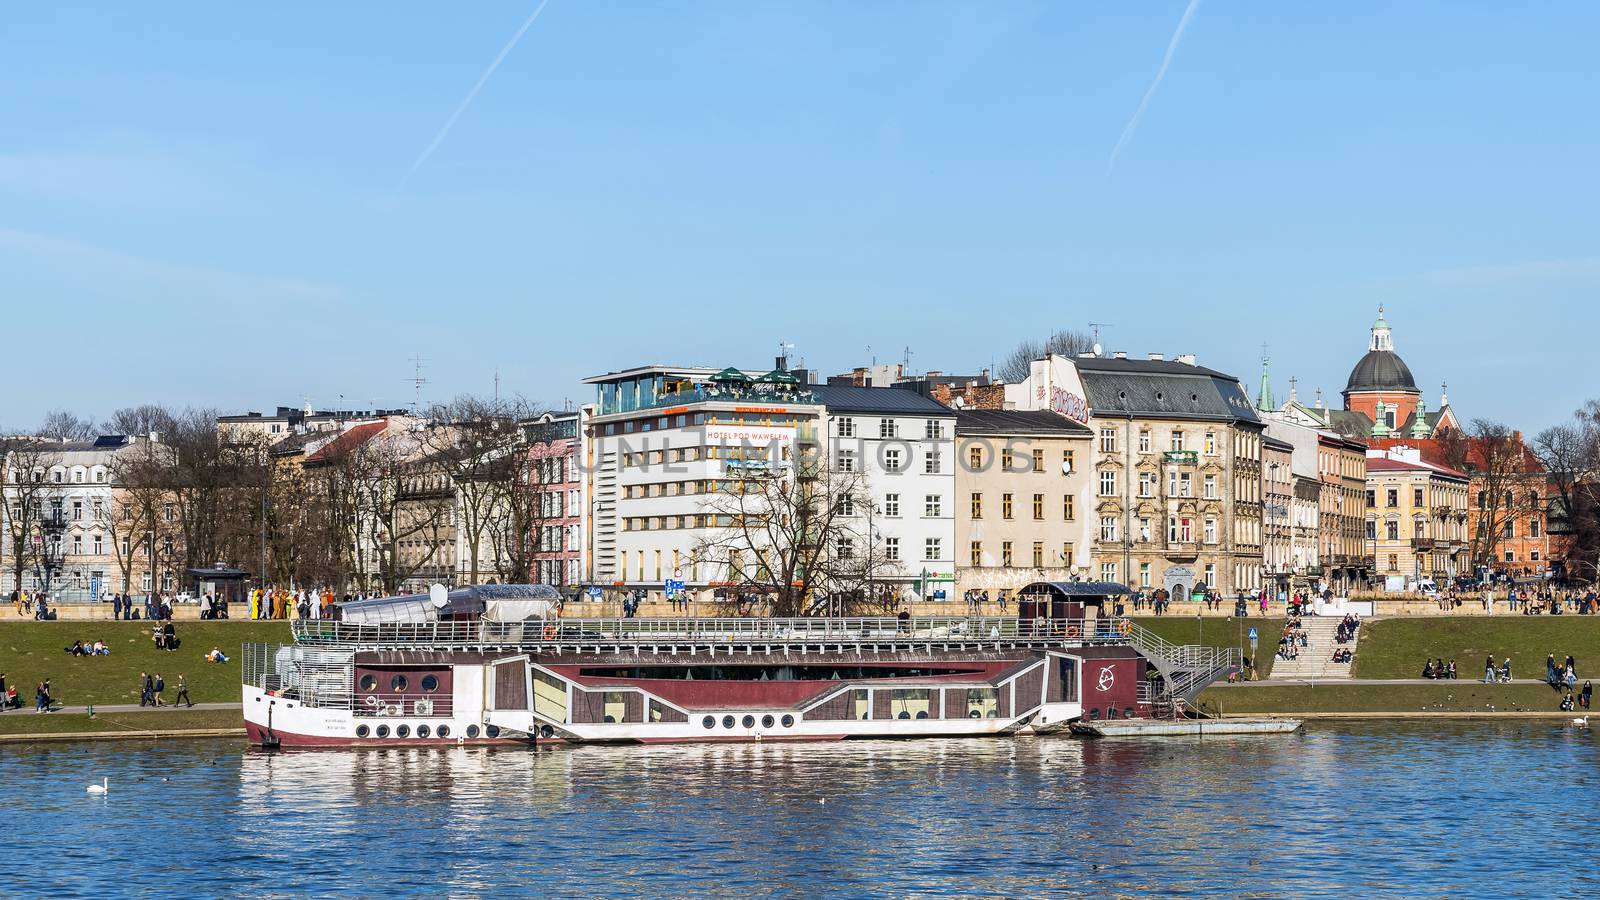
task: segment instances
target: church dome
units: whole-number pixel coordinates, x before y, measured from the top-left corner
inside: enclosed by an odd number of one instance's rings
[[[1372,328],[1369,350],[1352,370],[1344,393],[1371,392],[1420,393],[1411,372],[1405,363],[1394,351],[1392,330],[1384,314],[1384,309],[1380,305],[1378,317]]]
[[[1352,371],[1345,389],[1346,393],[1363,392],[1419,392],[1413,376],[1408,366],[1395,352],[1387,350],[1370,350],[1357,364]]]

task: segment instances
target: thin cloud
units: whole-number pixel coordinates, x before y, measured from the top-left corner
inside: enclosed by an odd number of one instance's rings
[[[543,11],[550,0],[542,0],[536,8],[486,69],[431,142],[417,158],[408,173],[407,177],[416,172],[446,138],[458,119],[471,103],[508,54],[512,51]]]
[[[1135,112],[1124,129],[1109,158],[1106,171],[1107,176],[1111,173],[1122,150],[1133,135],[1151,99],[1161,84],[1189,24],[1200,6],[1200,0],[1190,0],[1188,5],[1170,41],[1160,67],[1154,79],[1148,88]]]

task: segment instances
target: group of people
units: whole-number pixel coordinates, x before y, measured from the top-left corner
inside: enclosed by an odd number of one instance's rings
[[[162,696],[166,687],[164,679],[160,673],[151,674],[140,672],[140,706],[162,707],[167,705]],[[174,707],[185,703],[189,708],[194,705],[189,695],[185,676],[181,672],[178,677],[178,692],[172,704]]]
[[[1563,663],[1558,664],[1553,654],[1547,657],[1546,683],[1563,695],[1560,708],[1564,711],[1569,711],[1579,704],[1584,711],[1590,708],[1590,700],[1593,692],[1592,683],[1586,680],[1579,689],[1575,658],[1567,654]]]
[[[288,589],[269,587],[250,590],[248,597],[249,615],[252,620],[267,620],[297,618],[304,620],[334,619],[336,596],[330,586],[319,591],[312,589]],[[346,602],[359,599],[365,599],[364,595],[347,594],[342,598]]]
[[[85,642],[77,639],[71,646],[64,648],[67,653],[74,656],[97,656],[110,655],[110,650],[103,640],[98,639],[92,642]]]
[[[22,708],[22,701],[14,684],[8,684],[6,673],[0,672],[0,712]],[[51,682],[47,679],[37,683],[35,691],[35,713],[42,713],[50,711],[55,701],[51,693]]]
[[[30,616],[37,620],[51,620],[56,618],[49,605],[49,594],[42,592],[30,593],[24,590],[13,589],[10,594],[10,601],[14,606],[19,616]]]
[[[1447,664],[1442,658],[1436,659],[1431,658],[1426,662],[1423,672],[1423,678],[1433,680],[1452,680],[1457,678],[1457,669],[1456,662],[1452,658]]]
[[[173,598],[157,593],[148,594],[141,598],[136,598],[130,594],[112,593],[113,620],[133,620],[141,618],[147,620],[168,620],[172,619]]]
[[[1284,660],[1297,660],[1300,648],[1309,648],[1309,641],[1300,616],[1294,615],[1285,621],[1283,631],[1278,643],[1277,658]]]
[[[169,619],[152,626],[152,638],[155,648],[171,652],[177,650],[180,642],[176,634],[175,624]]]

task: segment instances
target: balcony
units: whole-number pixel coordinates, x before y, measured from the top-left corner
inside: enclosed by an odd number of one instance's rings
[[[1437,543],[1435,539],[1431,538],[1414,538],[1411,542],[1412,549],[1416,551],[1430,551],[1434,549]]]

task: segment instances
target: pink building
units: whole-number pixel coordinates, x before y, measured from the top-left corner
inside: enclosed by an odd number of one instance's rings
[[[581,438],[580,411],[548,413],[521,423],[535,464],[531,468],[530,491],[535,508],[539,535],[535,554],[533,576],[537,583],[559,586],[576,586],[582,579],[584,505],[583,488],[579,471]]]

